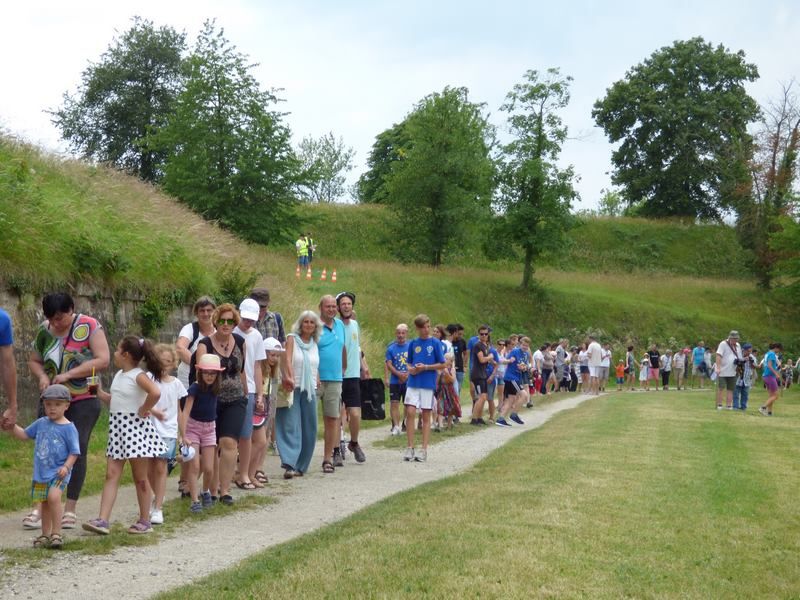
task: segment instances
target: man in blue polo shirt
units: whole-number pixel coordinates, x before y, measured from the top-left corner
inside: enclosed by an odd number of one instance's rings
[[[396,340],[387,347],[385,358],[385,382],[390,391],[390,415],[392,423],[391,435],[395,436],[401,434],[400,421],[400,404],[405,400],[408,376],[408,350],[409,344],[407,340],[408,327],[404,322],[396,327]]]
[[[10,317],[4,310],[0,308],[0,376],[8,403],[8,407],[2,415],[2,429],[7,430],[13,428],[16,423],[17,411],[17,387],[16,366],[13,347],[13,336],[12,323]]]
[[[431,418],[438,370],[442,369],[445,363],[441,344],[436,342],[430,335],[431,327],[430,319],[427,315],[421,314],[415,318],[414,323],[417,330],[418,337],[410,342],[408,352],[409,357],[407,390],[404,404],[406,408],[406,428],[408,446],[404,455],[404,461],[426,462],[427,457],[427,448],[430,434]],[[422,450],[415,454],[414,437],[417,410],[422,410]]]
[[[333,453],[337,436],[339,429],[343,374],[347,358],[345,350],[345,329],[342,322],[335,318],[338,310],[335,298],[329,294],[321,298],[319,305],[320,315],[323,325],[322,333],[318,342],[320,389],[318,395],[323,408],[324,430],[324,451],[322,469],[324,473],[334,473]]]

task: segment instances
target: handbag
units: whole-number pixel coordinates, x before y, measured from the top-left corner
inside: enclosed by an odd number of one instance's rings
[[[386,420],[385,403],[385,386],[383,380],[378,378],[360,380],[361,412],[361,418],[364,420]]]
[[[277,390],[276,407],[279,408],[289,408],[293,405],[294,393],[293,391],[287,391],[281,386]]]

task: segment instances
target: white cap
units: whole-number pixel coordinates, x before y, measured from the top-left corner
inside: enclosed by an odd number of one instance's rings
[[[264,340],[264,350],[267,352],[284,352],[284,349],[280,342],[274,337],[269,337]]]
[[[190,461],[194,458],[195,454],[195,450],[193,446],[185,444],[182,444],[180,448],[180,453],[183,461],[186,462]]]
[[[258,321],[260,307],[257,301],[251,298],[247,298],[240,303],[239,310],[240,314],[242,318],[249,319],[254,321]]]

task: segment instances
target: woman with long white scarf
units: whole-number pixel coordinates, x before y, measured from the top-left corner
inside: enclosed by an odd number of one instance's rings
[[[276,440],[285,479],[302,476],[308,470],[313,454],[316,441],[317,427],[317,396],[319,356],[317,344],[322,331],[322,323],[317,313],[310,311],[303,311],[293,326],[291,334],[287,336],[285,351],[281,360],[282,393],[279,397],[276,415]]]

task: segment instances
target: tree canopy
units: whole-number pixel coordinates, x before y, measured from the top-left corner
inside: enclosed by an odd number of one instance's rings
[[[386,179],[391,173],[393,163],[402,159],[410,144],[409,137],[405,130],[405,120],[378,134],[367,160],[367,170],[360,176],[357,184],[358,200],[363,203],[385,203],[387,190],[385,185]]]
[[[155,146],[168,152],[163,183],[165,189],[208,218],[236,231],[246,239],[262,243],[290,238],[295,224],[292,190],[299,180],[299,164],[290,143],[290,131],[279,112],[269,109],[279,102],[273,92],[263,91],[251,73],[253,65],[225,38],[222,30],[217,31],[213,22],[206,22],[189,62],[189,71],[185,87],[166,126],[152,141]]]
[[[173,110],[182,85],[184,72],[185,34],[167,26],[155,27],[151,21],[135,17],[131,28],[113,41],[97,63],[92,64],[83,72],[78,90],[74,95],[64,94],[62,107],[51,112],[53,122],[72,149],[84,158],[105,162],[153,183],[159,179],[166,155],[164,149],[154,149],[147,144],[148,136],[159,130]]]
[[[302,182],[298,186],[297,190],[301,198],[307,201],[322,203],[330,203],[341,199],[345,194],[346,173],[352,170],[355,151],[350,147],[346,146],[342,137],[336,138],[332,131],[320,138],[306,137],[300,142],[298,155],[304,173]]]
[[[534,268],[534,261],[545,249],[553,250],[563,243],[564,234],[574,221],[570,213],[571,202],[578,196],[572,186],[574,175],[572,167],[560,168],[556,163],[568,131],[557,112],[568,105],[571,77],[561,75],[559,69],[549,69],[544,74],[531,69],[525,73],[523,82],[515,85],[500,110],[508,113],[508,124],[514,140],[504,146],[501,153],[499,206],[502,212],[498,234],[522,247],[524,258],[522,288],[529,288]]]
[[[620,144],[611,156],[614,169],[612,181],[620,186],[628,204],[641,203],[643,216],[683,216],[717,219],[729,202],[726,184],[741,171],[751,140],[746,127],[759,116],[758,104],[745,92],[744,84],[758,77],[756,65],[745,62],[744,51],[732,53],[721,45],[715,47],[698,37],[662,48],[628,71],[624,79],[613,84],[604,97],[595,103],[592,115],[611,141]]]

